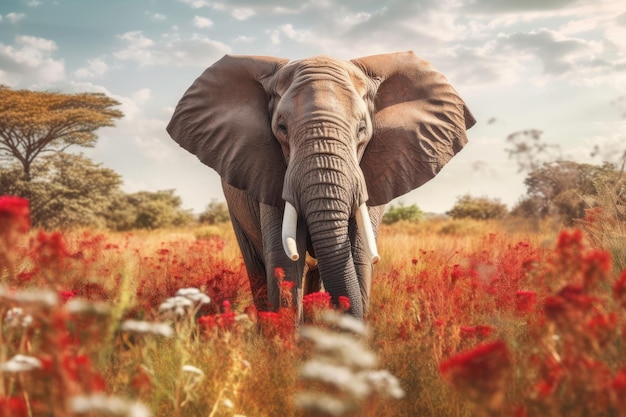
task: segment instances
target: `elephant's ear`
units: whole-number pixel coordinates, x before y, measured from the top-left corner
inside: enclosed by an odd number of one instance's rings
[[[205,164],[215,169],[228,184],[247,191],[265,204],[282,205],[281,194],[286,167],[280,147],[274,138],[270,126],[268,86],[272,76],[289,60],[269,57],[233,56],[227,55],[207,69],[191,86],[180,100],[167,128],[168,133],[180,146],[194,154]]]
[[[361,160],[361,167],[367,184],[369,196],[368,205],[378,205],[383,204],[420,186],[434,177],[449,160],[467,143],[466,130],[475,124],[474,118],[456,91],[442,74],[436,71],[431,64],[410,52],[404,52],[366,57],[353,60],[378,86],[374,99],[373,136]]]

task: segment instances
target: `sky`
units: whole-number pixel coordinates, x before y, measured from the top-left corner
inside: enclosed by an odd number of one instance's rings
[[[180,97],[202,71],[226,54],[267,55],[296,60],[324,53],[343,60],[410,49],[429,61],[450,80],[479,122],[468,132],[469,144],[431,181],[391,203],[416,204],[424,211],[442,213],[450,209],[461,195],[499,199],[511,208],[525,194],[524,175],[506,152],[508,135],[530,129],[542,130],[542,141],[560,145],[562,158],[589,163],[613,162],[626,148],[626,0],[309,0],[104,0],[0,0],[0,83],[12,88],[65,92],[101,92],[118,100],[125,115],[114,127],[97,130],[99,141],[93,149],[74,149],[122,175],[125,192],[175,189],[186,208],[200,213],[211,200],[224,200],[218,175],[170,139],[165,128]],[[592,157],[595,145],[602,149]]]

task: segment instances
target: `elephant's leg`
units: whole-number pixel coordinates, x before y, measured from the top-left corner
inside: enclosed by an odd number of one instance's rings
[[[248,276],[254,304],[258,311],[267,311],[269,306],[267,292],[265,261],[263,257],[263,248],[260,223],[260,212],[258,202],[244,191],[231,186],[222,181],[224,193],[229,209],[231,221],[244,262]]]
[[[349,228],[350,238],[353,243],[352,248],[355,267],[359,283],[364,312],[364,316],[367,313],[369,305],[371,291],[373,268],[371,261],[368,257],[360,235],[357,230],[356,221],[351,219]],[[371,222],[375,237],[376,239],[378,235],[378,229],[382,220],[384,209],[384,205],[379,206],[368,207]]]
[[[265,260],[268,295],[269,304],[275,309],[289,306],[294,307],[297,313],[297,318],[301,317],[303,288],[302,284],[306,246],[306,237],[303,225],[298,229],[296,238],[300,259],[295,262],[288,258],[283,248],[281,235],[282,231],[283,210],[269,205],[260,204],[260,215],[263,245],[263,255]],[[289,295],[281,292],[276,275],[276,268],[281,268],[285,275],[284,281],[294,282]]]
[[[231,222],[242,254],[248,277],[251,291],[255,308],[259,311],[264,311],[268,310],[269,306],[265,266],[261,252],[252,242],[244,232],[241,226],[235,217],[231,216]]]

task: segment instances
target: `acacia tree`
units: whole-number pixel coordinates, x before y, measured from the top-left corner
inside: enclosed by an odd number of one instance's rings
[[[22,167],[24,180],[30,181],[32,177],[31,169],[34,161],[43,153],[64,150],[73,145],[85,147],[93,147],[97,141],[96,130],[101,127],[114,125],[114,119],[123,117],[123,112],[113,108],[121,103],[101,93],[87,93],[69,94],[23,90],[13,90],[0,84],[0,159],[16,159]]]

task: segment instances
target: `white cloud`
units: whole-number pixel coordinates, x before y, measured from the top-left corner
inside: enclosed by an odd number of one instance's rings
[[[133,100],[137,102],[138,103],[142,104],[149,100],[151,96],[151,90],[148,88],[144,88],[134,92],[132,96]]]
[[[5,16],[7,20],[14,24],[21,20],[25,17],[25,14],[21,13],[16,13],[12,12],[5,15]]]
[[[604,32],[606,38],[610,41],[621,50],[622,54],[626,55],[626,25],[611,24]]]
[[[57,82],[65,78],[65,68],[63,60],[55,60],[52,56],[53,52],[57,49],[56,43],[51,40],[30,36],[16,36],[14,45],[7,45],[0,43],[0,82],[11,86],[20,85],[28,85],[40,83],[47,84]]]
[[[258,38],[255,36],[248,36],[243,35],[236,37],[234,40],[234,42],[243,43],[249,43],[253,42]]]
[[[146,12],[146,13],[150,18],[152,20],[157,22],[161,22],[167,20],[167,16],[165,14],[157,13],[152,13]]]
[[[194,16],[193,23],[194,26],[198,28],[208,28],[212,26],[213,26],[213,22],[211,19],[204,17],[198,16]]]
[[[584,140],[582,145],[573,149],[573,158],[579,161],[588,162],[591,156],[599,162],[610,162],[618,165],[623,162],[623,159],[626,155],[626,121],[618,121],[609,123],[599,126],[603,133]]]
[[[105,74],[109,71],[109,67],[107,63],[103,59],[99,58],[95,58],[87,61],[87,65],[76,70],[73,75],[78,78],[93,78],[101,76]]]
[[[236,8],[232,10],[231,15],[234,18],[241,21],[247,20],[249,18],[255,15],[256,13],[253,9],[249,8]]]
[[[125,33],[118,38],[126,44],[123,48],[113,54],[117,59],[137,62],[142,66],[185,67],[205,67],[225,54],[232,53],[231,49],[227,44],[198,35],[193,35],[185,40],[177,36],[167,37],[157,41],[147,37],[139,31]]]
[[[189,5],[193,8],[199,8],[206,7],[210,6],[211,2],[206,0],[179,0],[182,2]]]
[[[518,0],[475,0],[468,3],[467,9],[482,12],[492,13],[505,12],[541,11],[542,10],[556,10],[566,8],[581,2],[578,0],[526,0],[522,1]]]

